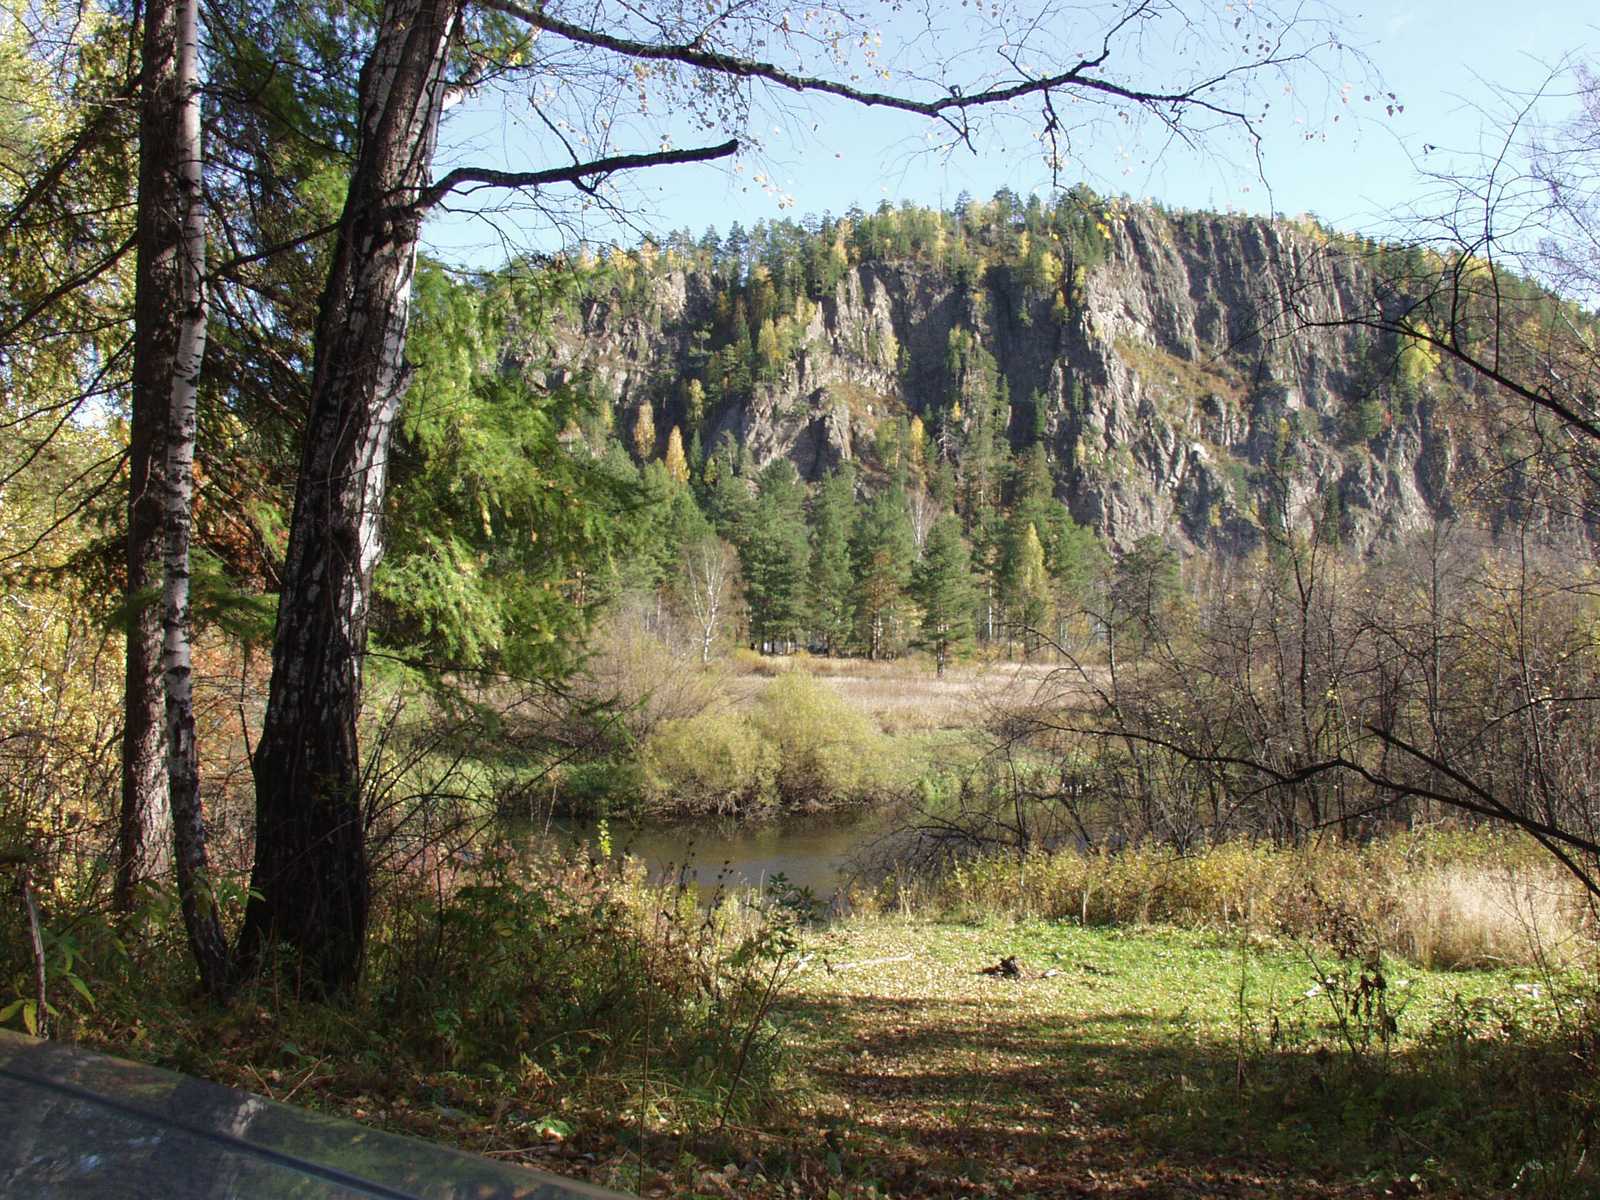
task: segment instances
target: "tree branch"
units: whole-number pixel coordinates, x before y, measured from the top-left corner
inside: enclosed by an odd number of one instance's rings
[[[496,11],[568,40],[635,59],[673,62],[743,79],[759,79],[794,91],[827,94],[870,107],[883,107],[949,121],[951,114],[1069,87],[1092,91],[1150,108],[1196,108],[1252,126],[1247,114],[1201,99],[1202,94],[1238,72],[1241,67],[1207,78],[1179,92],[1146,92],[1088,74],[1108,58],[1110,38],[1127,20],[1112,30],[1097,57],[1083,59],[1064,71],[967,94],[955,89],[937,98],[922,100],[859,88],[827,78],[799,74],[772,63],[732,55],[707,48],[698,41],[687,43],[657,43],[643,42],[589,29],[511,0],[474,0],[481,7]],[[1293,56],[1278,57],[1275,52],[1252,62],[1251,69],[1291,60]],[[1174,126],[1177,119],[1169,114],[1162,119]],[[965,131],[950,121],[965,141]]]
[[[1345,770],[1394,795],[1425,799],[1513,825],[1538,840],[1589,892],[1600,899],[1600,883],[1565,851],[1563,846],[1600,859],[1600,843],[1511,808],[1452,767],[1396,735],[1369,724],[1367,732],[1457,783],[1468,795],[1444,791],[1394,778],[1342,755],[1307,763],[1291,771],[1281,771],[1260,760],[1235,754],[1207,752],[1166,737],[1126,727],[1092,728],[1051,722],[1050,728],[1108,738],[1122,738],[1173,752],[1191,763],[1247,769],[1268,779],[1264,789],[1293,786],[1335,770]]]
[[[78,288],[87,285],[112,268],[136,245],[136,238],[132,235],[98,260],[60,281],[45,293],[37,298],[0,330],[0,344],[7,342],[29,323],[55,303]]]
[[[1418,304],[1399,317],[1390,319],[1379,316],[1327,319],[1296,318],[1300,329],[1340,328],[1355,327],[1414,339],[1447,356],[1481,378],[1511,394],[1552,414],[1590,439],[1600,441],[1600,424],[1549,393],[1526,384],[1510,376],[1498,367],[1478,357],[1459,343],[1458,339],[1433,333],[1424,322],[1412,322],[1409,318],[1419,309]]]
[[[529,172],[516,172],[470,167],[456,168],[422,191],[416,203],[421,208],[431,207],[452,192],[470,185],[509,189],[529,189],[557,183],[570,183],[588,192],[598,187],[598,178],[618,171],[673,164],[709,161],[729,156],[737,152],[740,143],[734,138],[718,145],[678,150],[666,150],[649,153],[616,155],[562,167]]]
[[[274,243],[250,253],[239,254],[213,266],[210,271],[211,278],[233,277],[243,267],[272,258],[279,254],[307,245],[337,231],[339,222],[330,222],[290,238]]]

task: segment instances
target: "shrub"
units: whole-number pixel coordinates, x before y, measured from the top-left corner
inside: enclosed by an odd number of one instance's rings
[[[741,647],[733,652],[729,660],[729,664],[735,673],[741,675],[754,675],[766,677],[778,677],[789,671],[790,665],[786,658],[766,655],[747,647]]]
[[[607,758],[588,762],[576,763],[567,768],[560,777],[556,794],[560,811],[575,816],[602,817],[627,811],[635,807],[646,792],[645,778],[638,765],[630,760]]]
[[[663,722],[694,716],[711,709],[726,686],[722,671],[701,666],[697,647],[674,646],[651,629],[636,603],[622,605],[595,634],[576,693],[583,705],[600,704],[608,719],[604,724],[625,735],[624,741],[639,744]]]
[[[427,878],[389,895],[378,917],[366,1018],[382,1036],[424,1065],[488,1075],[507,1072],[582,1083],[591,1094],[614,1088],[618,1102],[638,1083],[634,1075],[645,1061],[681,1109],[746,1112],[768,1100],[782,1049],[769,1016],[775,990],[793,971],[797,912],[780,901],[701,914],[692,890],[646,885],[642,866],[551,855],[536,861],[510,861],[490,855],[483,869],[458,878],[441,895]]]
[[[753,720],[757,730],[778,749],[776,785],[782,804],[794,808],[819,808],[865,798],[879,789],[881,781],[877,767],[882,742],[869,717],[842,699],[831,687],[806,673],[790,672],[775,680],[759,697]]]
[[[744,716],[724,710],[664,723],[648,738],[641,755],[646,798],[651,807],[683,813],[731,814],[757,808],[770,800],[777,767],[777,752]]]

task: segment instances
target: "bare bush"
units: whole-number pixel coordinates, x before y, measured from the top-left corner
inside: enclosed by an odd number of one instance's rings
[[[575,694],[582,700],[603,703],[616,713],[616,719],[633,744],[642,744],[662,722],[696,717],[719,702],[725,682],[721,671],[701,665],[699,641],[677,636],[664,618],[658,619],[653,598],[640,597],[620,603],[597,630]]]

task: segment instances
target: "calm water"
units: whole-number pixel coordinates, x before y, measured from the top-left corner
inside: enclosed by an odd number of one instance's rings
[[[796,815],[748,824],[718,821],[633,825],[619,820],[609,823],[613,852],[643,859],[654,878],[684,877],[708,896],[718,888],[761,888],[780,872],[792,884],[809,888],[823,902],[864,870],[891,821],[882,812],[853,812],[840,814]],[[532,841],[554,837],[570,844],[582,841],[593,847],[597,839],[596,823],[554,819],[545,824],[523,823],[518,832]]]

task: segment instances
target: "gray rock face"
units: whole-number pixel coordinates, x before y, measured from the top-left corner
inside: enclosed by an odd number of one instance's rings
[[[873,465],[878,424],[915,412],[929,425],[948,398],[947,357],[952,329],[968,330],[993,355],[1013,401],[1012,443],[1021,447],[1034,434],[1032,397],[1043,397],[1042,428],[1060,494],[1078,520],[1095,526],[1117,546],[1154,532],[1183,547],[1244,552],[1260,542],[1262,524],[1283,510],[1337,522],[1344,543],[1361,551],[1449,514],[1475,464],[1451,429],[1448,397],[1465,383],[1439,376],[1409,393],[1395,387],[1395,346],[1371,346],[1356,328],[1337,323],[1370,305],[1375,281],[1360,254],[1331,251],[1324,234],[1308,224],[1134,209],[1111,222],[1107,261],[1058,289],[1029,289],[1010,268],[992,267],[970,288],[929,263],[860,263],[847,269],[831,294],[810,305],[801,343],[775,379],[707,414],[701,436],[708,449],[726,434],[738,438],[758,466],[785,455],[812,481],[845,459]],[[565,369],[589,372],[616,401],[617,429],[630,428],[640,405],[654,404],[660,437],[683,418],[679,375],[716,303],[711,279],[669,270],[652,278],[646,302],[592,297],[556,339]],[[1292,333],[1278,319],[1291,303],[1302,320]]]

